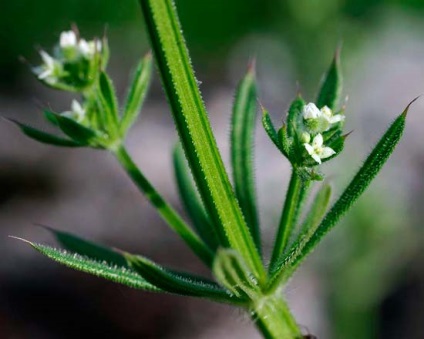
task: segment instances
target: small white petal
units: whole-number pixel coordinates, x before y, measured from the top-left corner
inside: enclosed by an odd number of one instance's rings
[[[49,54],[44,51],[40,51],[40,55],[44,63],[47,67],[48,68],[53,68],[54,66],[54,58],[49,55]]]
[[[332,124],[342,121],[344,121],[345,117],[346,116],[338,114],[336,115],[335,115],[329,118],[328,121]]]
[[[321,164],[321,158],[316,154],[311,154],[311,157],[319,164]]]
[[[323,143],[323,136],[321,134],[317,134],[314,138],[312,144],[312,145],[315,149],[318,148],[322,147]]]
[[[80,104],[77,100],[73,100],[71,105],[72,111],[78,114],[84,114],[84,110]]]
[[[335,154],[336,153],[332,148],[328,147],[324,147],[322,150],[320,157],[323,159],[327,158]]]
[[[82,39],[79,42],[79,49],[81,53],[85,55],[89,55],[90,53],[91,48],[90,48],[89,44],[86,40]]]
[[[77,38],[75,33],[72,31],[64,31],[66,32],[62,32],[60,36],[60,46],[63,48],[72,47],[76,46],[77,42]]]
[[[332,111],[328,106],[324,106],[321,110],[322,115],[324,115],[326,117],[331,118],[333,115]]]
[[[303,109],[303,115],[304,119],[315,119],[321,115],[321,113],[320,111],[314,103],[310,103],[306,105],[305,105]]]
[[[50,76],[52,74],[52,70],[51,69],[47,69],[42,72],[38,74],[38,78],[41,80],[43,80]]]
[[[304,143],[304,146],[309,154],[312,156],[315,152],[314,148],[309,144],[308,143]]]

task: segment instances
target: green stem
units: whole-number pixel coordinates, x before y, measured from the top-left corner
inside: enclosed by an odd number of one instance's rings
[[[126,150],[124,146],[120,146],[115,150],[113,152],[119,162],[139,189],[157,210],[161,216],[176,233],[179,234],[186,243],[199,257],[208,267],[211,267],[213,260],[213,253],[191,229],[178,214],[164,199],[138,168]]]
[[[295,223],[298,214],[299,204],[302,197],[302,182],[296,170],[293,167],[291,177],[283,209],[273,251],[272,253],[271,262],[270,266],[271,270],[282,254],[287,245]]]
[[[252,311],[251,314],[252,319],[263,336],[264,338],[271,339],[298,339],[303,337],[300,329],[289,309],[284,299],[279,295],[276,294],[271,296],[265,297],[256,302]]]

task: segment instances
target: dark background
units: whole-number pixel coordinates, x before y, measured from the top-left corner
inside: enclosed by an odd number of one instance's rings
[[[255,329],[240,311],[198,300],[136,291],[59,266],[7,236],[13,235],[54,245],[52,237],[32,223],[43,223],[112,246],[139,253],[166,265],[203,273],[202,265],[166,226],[135,188],[111,156],[101,151],[57,149],[38,144],[24,137],[10,124],[0,121],[0,299],[0,338],[7,338],[205,338],[258,338]],[[343,42],[342,62],[345,79],[344,94],[349,96],[347,107],[347,130],[354,130],[342,155],[324,168],[339,193],[393,118],[416,96],[424,92],[424,0],[176,0],[177,6],[196,72],[224,158],[228,159],[229,117],[234,89],[250,58],[256,56],[261,100],[271,111],[275,122],[280,122],[299,85],[304,96],[312,102],[319,81],[338,45]],[[286,290],[294,312],[306,331],[325,338],[424,338],[424,280],[422,246],[424,139],[424,105],[421,99],[411,110],[404,138],[382,173],[356,207],[300,271]],[[68,110],[72,97],[42,87],[18,59],[23,55],[33,65],[40,63],[36,48],[49,50],[57,41],[60,33],[76,23],[85,38],[101,36],[106,28],[112,52],[109,71],[122,98],[130,72],[148,48],[140,12],[136,0],[38,0],[1,0],[0,5],[0,114],[42,126],[41,107],[51,106],[57,111]],[[128,147],[141,168],[167,198],[180,209],[172,174],[170,153],[177,136],[156,74],[145,108],[128,141]],[[289,167],[269,142],[262,129],[258,127],[256,154],[257,184],[266,249],[270,247],[288,179]]]

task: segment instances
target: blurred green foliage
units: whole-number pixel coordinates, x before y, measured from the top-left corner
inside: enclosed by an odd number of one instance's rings
[[[424,10],[424,1],[420,0],[230,0],[176,0],[180,16],[188,43],[194,57],[198,60],[219,69],[224,61],[226,56],[238,40],[250,34],[266,34],[275,36],[287,47],[294,60],[299,81],[315,83],[319,74],[319,70],[324,68],[339,41],[355,41],[354,37],[363,32],[369,32],[385,8],[395,8],[411,10]],[[107,25],[112,36],[116,36],[123,50],[127,47],[131,50],[136,39],[140,42],[139,33],[143,28],[141,22],[137,0],[70,0],[66,1],[44,0],[35,1],[29,0],[3,0],[0,4],[0,83],[11,84],[22,67],[17,60],[20,55],[24,56],[34,63],[35,57],[35,46],[50,46],[57,38],[58,33],[68,28],[72,22],[77,23],[85,35],[99,35]]]

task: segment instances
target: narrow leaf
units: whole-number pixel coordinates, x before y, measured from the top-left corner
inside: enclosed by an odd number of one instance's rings
[[[291,103],[287,113],[287,117],[286,121],[288,137],[292,138],[296,138],[298,132],[303,126],[303,117],[302,113],[305,102],[299,94]]]
[[[256,202],[253,161],[253,154],[255,130],[257,108],[256,101],[256,89],[254,69],[252,65],[245,76],[240,82],[236,92],[231,125],[231,162],[233,170],[233,176],[235,192],[244,216],[250,231],[254,239],[258,251],[261,252],[261,242],[258,216]]]
[[[219,244],[218,237],[212,224],[204,209],[203,205],[200,199],[199,194],[193,182],[191,174],[186,162],[183,151],[180,145],[175,147],[173,155],[174,169],[176,179],[179,193],[185,209],[190,217],[197,232],[202,240],[214,251],[215,251]]]
[[[280,151],[281,147],[278,135],[267,110],[262,106],[262,124],[267,134],[276,147],[277,147]]]
[[[118,113],[119,109],[115,91],[111,80],[105,72],[101,72],[99,77],[98,88],[98,96],[100,109],[102,114],[104,129],[113,136],[118,136],[118,128],[119,122]]]
[[[331,185],[325,183],[321,188],[313,200],[312,204],[308,213],[299,231],[299,236],[297,237],[301,237],[307,234],[312,235],[315,231],[320,222],[324,216],[330,202],[332,190]]]
[[[86,240],[78,237],[69,233],[53,229],[43,225],[39,225],[46,229],[53,234],[59,243],[67,250],[89,258],[93,260],[102,262],[106,262],[111,265],[115,265],[121,267],[126,267],[127,263],[126,259],[119,253],[111,249],[95,243]]]
[[[219,302],[223,302],[233,304],[244,304],[245,300],[236,297],[232,295],[227,291],[223,289],[216,283],[190,274],[172,271],[160,266],[145,258],[128,254],[124,255],[127,259],[130,266],[150,283],[168,292],[182,295],[205,298]]]
[[[186,45],[183,38],[175,7],[172,0],[141,0],[140,3],[142,8],[147,30],[156,59],[163,83],[185,153],[206,209],[214,224],[219,226],[220,243],[227,243],[244,257],[254,274],[262,279],[265,279],[265,271],[255,244],[242,215],[241,210],[236,199],[215,140],[191,65]]]
[[[254,278],[241,256],[236,251],[229,249],[220,249],[217,253],[213,266],[213,273],[217,280],[237,297],[253,300],[257,299],[260,294],[258,283]]]
[[[39,142],[51,145],[65,147],[80,147],[85,146],[72,140],[66,139],[44,132],[24,124],[12,119],[6,119],[9,121],[17,125],[25,135]]]
[[[321,108],[325,106],[329,107],[332,110],[336,110],[337,106],[341,94],[342,86],[342,79],[340,67],[340,47],[336,52],[332,63],[326,75],[323,80],[316,102],[318,107]]]
[[[54,126],[58,127],[59,125],[59,124],[56,118],[56,113],[46,110],[44,112],[44,116],[48,122],[49,122]]]
[[[404,111],[392,124],[377,144],[360,169],[340,197],[335,203],[312,235],[306,234],[293,244],[288,254],[285,259],[275,271],[271,284],[275,289],[281,282],[286,280],[296,269],[310,252],[316,247],[321,240],[336,224],[341,218],[352,206],[367,188],[386,162],[394,150],[402,135],[404,130],[406,117],[409,107],[416,99],[408,105]]]
[[[75,141],[79,143],[84,145],[88,145],[97,146],[96,141],[97,137],[97,133],[95,131],[80,124],[74,120],[59,114],[54,114],[60,129],[67,135]]]
[[[160,291],[160,289],[152,285],[135,272],[125,267],[112,266],[105,263],[96,261],[77,254],[43,245],[30,242],[29,241],[17,238],[29,244],[40,253],[57,262],[73,269],[84,272],[118,283],[134,288],[150,291]]]
[[[150,52],[141,60],[137,68],[132,81],[130,88],[129,88],[125,106],[122,119],[121,118],[120,126],[121,134],[125,136],[125,133],[132,125],[135,121],[139,113],[147,93],[151,77],[152,69],[152,58]]]

